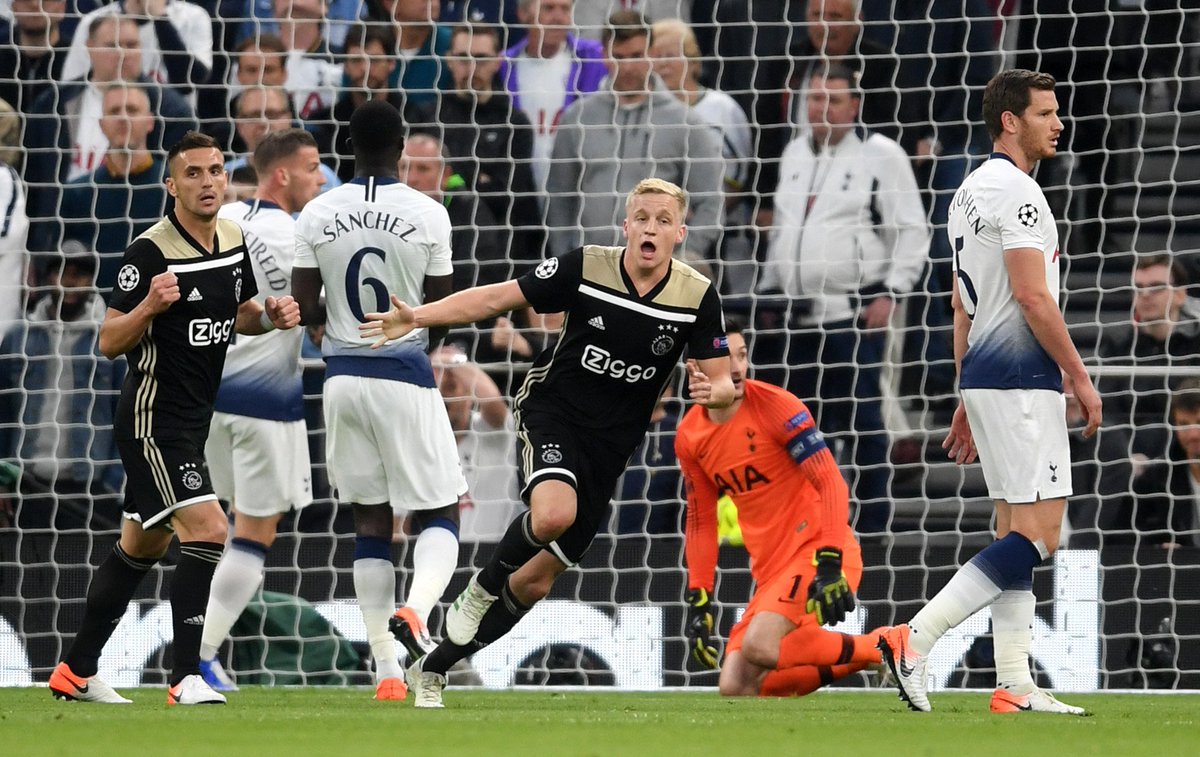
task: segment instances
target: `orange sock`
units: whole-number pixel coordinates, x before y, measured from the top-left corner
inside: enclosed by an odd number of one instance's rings
[[[761,696],[783,697],[788,696],[803,696],[816,690],[822,686],[864,669],[868,663],[859,662],[851,664],[827,666],[805,665],[770,672],[764,679],[759,692]]]
[[[854,636],[831,631],[811,624],[798,627],[782,639],[776,669],[781,671],[804,665],[827,666],[844,665],[850,663],[881,663],[881,655],[876,646],[879,636],[875,634]]]

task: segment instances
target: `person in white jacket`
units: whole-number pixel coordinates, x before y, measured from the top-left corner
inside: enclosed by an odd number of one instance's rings
[[[775,198],[775,217],[759,292],[783,295],[782,329],[760,339],[755,361],[760,366],[771,364],[784,368],[780,385],[817,406],[821,429],[828,434],[847,435],[842,460],[854,463],[853,492],[858,503],[857,528],[861,533],[886,529],[889,515],[887,454],[888,442],[881,409],[881,369],[889,326],[897,300],[913,290],[929,257],[930,233],[915,177],[907,157],[897,141],[864,131],[859,123],[860,94],[855,90],[853,72],[837,63],[814,73],[806,96],[810,127],[797,135],[783,152]]]

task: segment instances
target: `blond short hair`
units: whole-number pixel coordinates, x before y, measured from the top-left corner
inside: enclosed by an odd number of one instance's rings
[[[651,45],[655,44],[663,38],[678,40],[680,49],[671,51],[680,54],[690,62],[699,62],[701,57],[701,51],[695,34],[689,25],[681,19],[674,18],[660,20],[654,23],[651,28]]]
[[[648,194],[662,194],[674,198],[678,203],[681,214],[686,215],[688,200],[687,193],[677,185],[668,181],[656,178],[642,179],[631,191],[626,198],[626,207],[627,211],[632,205],[635,197]]]

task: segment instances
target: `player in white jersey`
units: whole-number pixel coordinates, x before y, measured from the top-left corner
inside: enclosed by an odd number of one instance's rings
[[[209,598],[200,650],[201,672],[207,684],[220,692],[238,688],[217,659],[217,651],[262,582],[266,554],[275,540],[277,525],[285,513],[311,503],[310,470],[299,358],[303,334],[299,328],[251,337],[239,337],[228,350],[205,452],[216,496],[229,503],[234,514],[234,536],[216,569]],[[303,208],[319,191],[324,182],[317,145],[310,133],[302,129],[287,129],[269,134],[257,147],[253,156],[258,182],[253,198],[224,205],[217,215],[236,222],[242,229],[258,290],[257,299],[288,294],[295,247],[293,214]],[[188,298],[201,296],[197,292],[183,295]]]
[[[926,665],[935,642],[944,634],[982,608],[990,606],[994,633],[997,683],[989,708],[998,713],[1036,711],[1082,715],[1084,709],[1066,705],[1036,686],[1029,671],[1029,653],[1036,600],[1032,591],[1033,569],[1056,550],[1066,497],[1072,493],[1062,376],[1070,376],[1087,421],[1085,437],[1095,433],[1101,422],[1101,401],[1069,336],[1059,305],[1058,241],[1055,223],[1040,187],[1029,175],[1039,159],[1053,157],[1062,128],[1051,75],[1018,69],[1000,72],[988,83],[983,96],[983,116],[994,143],[992,157],[966,179],[952,200],[947,230],[954,253],[954,343],[962,400],[943,445],[958,464],[971,463],[978,454],[996,510],[997,540],[973,557],[911,620],[884,633],[879,646],[896,677],[902,698],[913,711],[929,711]]]
[[[366,312],[388,309],[391,296],[427,302],[445,297],[451,291],[451,226],[445,206],[400,182],[397,171],[404,127],[397,109],[385,102],[371,100],[354,111],[349,126],[355,153],[356,178],[310,202],[298,218],[293,290],[307,325],[325,322],[322,350],[327,364],[324,400],[330,478],[340,500],[353,504],[356,533],[354,582],[376,668],[376,699],[404,699],[407,691],[388,624],[395,613],[395,632],[413,660],[432,647],[426,628],[427,616],[444,592],[458,561],[458,497],[467,490],[445,406],[435,384],[427,349],[442,337],[422,330],[377,351],[358,331]],[[414,511],[414,574],[405,607],[395,609],[395,566],[391,555],[392,507]],[[325,288],[324,310],[318,302],[322,283]]]

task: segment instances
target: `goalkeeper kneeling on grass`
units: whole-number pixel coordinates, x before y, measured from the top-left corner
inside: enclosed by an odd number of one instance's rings
[[[720,693],[726,696],[786,696],[807,694],[828,683],[881,662],[878,631],[864,635],[843,634],[822,627],[841,622],[855,606],[855,591],[862,573],[861,550],[848,522],[848,488],[806,405],[786,390],[745,378],[749,360],[740,322],[729,316],[726,327],[736,401],[727,408],[692,407],[678,427],[675,450],[685,479],[687,495],[686,552],[688,571],[688,640],[692,656],[704,667],[717,668],[718,654],[713,637],[715,612],[711,602],[718,547],[717,499],[729,494],[737,503],[738,520],[757,588],[741,621],[731,630],[719,679]]]

